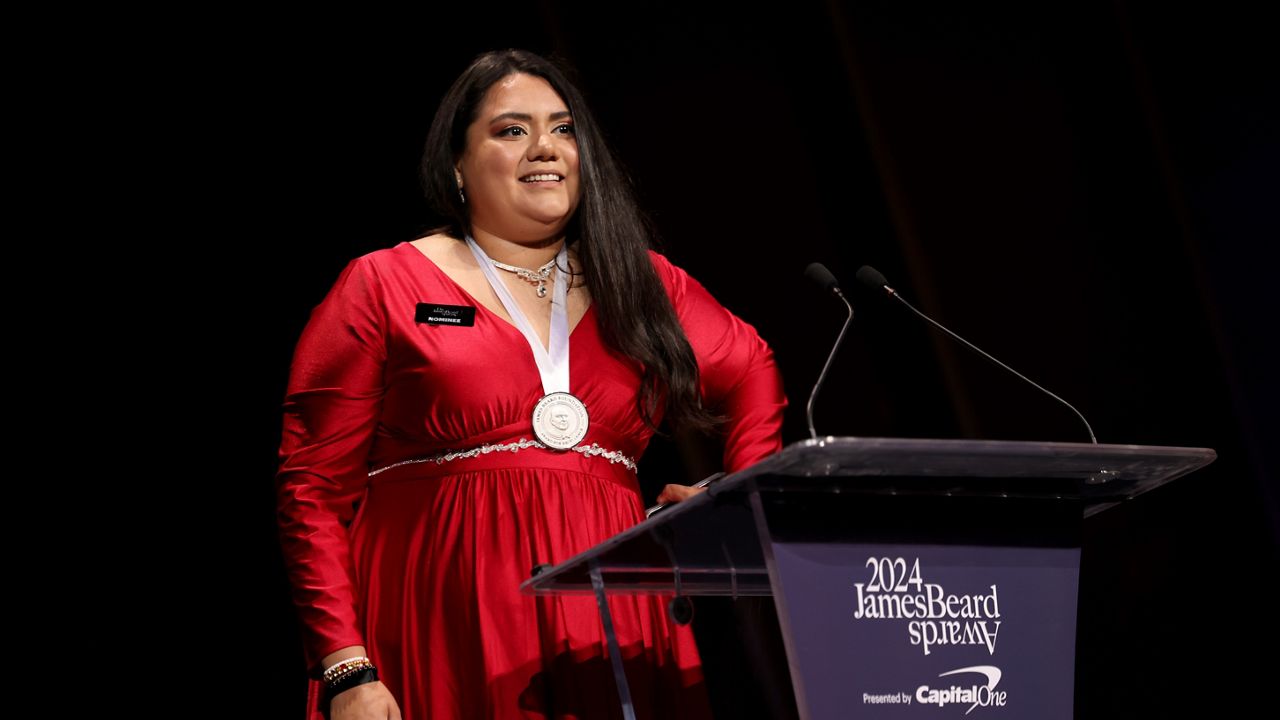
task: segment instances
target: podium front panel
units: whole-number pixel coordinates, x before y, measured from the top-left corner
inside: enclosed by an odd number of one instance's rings
[[[807,718],[1021,718],[1072,718],[1079,549],[775,542],[771,549],[781,591],[777,603],[785,614],[786,638],[796,692]]]

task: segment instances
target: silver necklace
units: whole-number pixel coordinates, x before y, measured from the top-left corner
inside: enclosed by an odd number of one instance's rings
[[[536,270],[511,265],[490,259],[492,264],[500,269],[513,273],[529,282],[538,284],[536,292],[539,298],[544,298],[547,294],[546,282],[550,279],[551,273],[557,263],[554,256],[550,261]]]

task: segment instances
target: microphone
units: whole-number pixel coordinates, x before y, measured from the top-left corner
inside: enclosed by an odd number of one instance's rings
[[[805,276],[816,284],[826,293],[831,293],[840,299],[848,309],[848,315],[824,365],[807,403],[806,414],[811,439],[816,439],[817,435],[813,420],[813,408],[816,397],[853,318],[854,312],[852,306],[843,294],[835,277],[824,265],[815,262],[808,265],[805,271]]]
[[[874,291],[883,291],[903,304],[917,315],[999,366],[1010,372],[1056,400],[1071,410],[1084,424],[1093,444],[1099,443],[1090,425],[1083,415],[1072,405],[1060,397],[1041,386],[935,321],[917,309],[904,299],[891,287],[883,274],[871,267],[864,265],[857,271],[855,278],[860,284]]]

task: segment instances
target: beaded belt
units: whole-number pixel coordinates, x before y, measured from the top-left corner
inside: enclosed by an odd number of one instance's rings
[[[517,441],[508,443],[486,444],[468,450],[448,451],[425,457],[411,459],[402,461],[370,471],[367,476],[372,477],[391,469],[406,465],[432,462],[439,465],[456,460],[475,457],[501,451],[514,452],[529,448],[548,449],[546,445],[538,441],[521,438]],[[622,464],[633,472],[637,472],[636,460],[619,452],[606,449],[593,442],[592,444],[575,446],[570,451],[580,453],[587,457],[601,457],[608,460],[611,464]]]

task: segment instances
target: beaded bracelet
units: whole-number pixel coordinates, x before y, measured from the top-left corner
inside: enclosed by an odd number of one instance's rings
[[[326,695],[329,700],[344,691],[360,685],[375,682],[379,680],[376,668],[370,666],[345,675],[333,682],[326,685]]]
[[[358,656],[341,660],[323,671],[322,678],[326,683],[331,683],[350,672],[367,667],[374,667],[371,661],[368,657],[362,656]]]
[[[350,662],[360,660],[369,660],[368,656],[354,656],[352,657],[343,659],[336,662],[324,669],[322,673],[322,677],[327,677],[332,675],[341,666]]]

